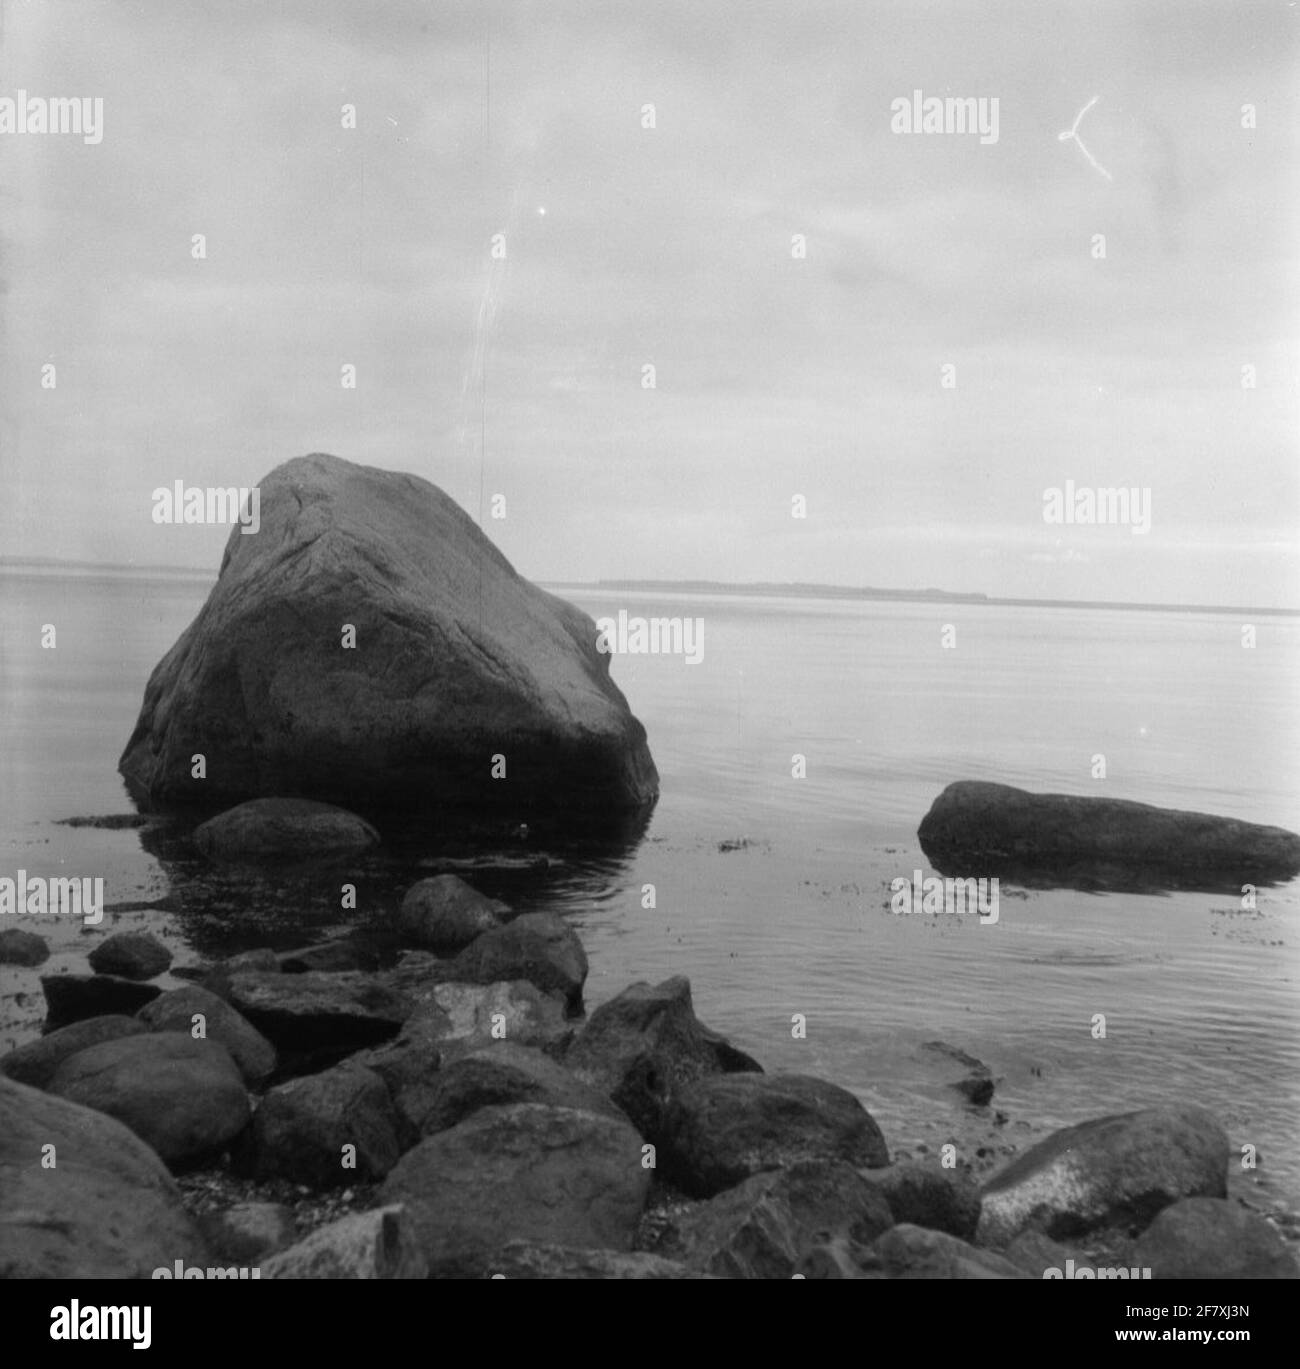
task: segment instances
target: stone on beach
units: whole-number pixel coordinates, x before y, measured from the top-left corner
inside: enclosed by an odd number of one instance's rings
[[[97,974],[118,976],[135,981],[149,980],[165,972],[171,966],[172,954],[154,935],[141,931],[127,931],[112,934],[91,951],[88,958],[91,967]]]
[[[481,984],[520,979],[527,980],[544,992],[555,992],[563,995],[571,1014],[581,1010],[583,989],[588,973],[588,961],[580,939],[562,918],[553,913],[533,913],[518,917],[506,925],[481,933],[452,963],[449,972],[456,981]]]
[[[239,972],[230,978],[227,1001],[278,1048],[311,1053],[363,1048],[395,1036],[412,1010],[411,1003],[375,976],[360,972],[313,972],[286,974],[279,972]]]
[[[140,1009],[136,1018],[151,1031],[173,1031],[192,1035],[201,1025],[203,1036],[225,1046],[248,1084],[261,1083],[275,1071],[278,1056],[273,1045],[249,1022],[225,1000],[201,987],[194,985],[165,993]]]
[[[416,1243],[411,1222],[399,1204],[384,1208],[352,1214],[319,1228],[299,1242],[262,1260],[261,1278],[331,1280],[344,1279],[423,1280],[427,1275],[427,1265]]]
[[[436,952],[453,953],[463,950],[481,934],[500,926],[506,905],[481,894],[465,881],[454,874],[444,874],[420,880],[407,891],[401,905],[399,924],[404,937],[413,944]]]
[[[50,957],[49,945],[41,935],[16,928],[0,929],[0,963],[35,968]]]
[[[1261,1217],[1232,1202],[1217,1198],[1188,1198],[1164,1208],[1136,1241],[1127,1264],[1150,1269],[1152,1279],[1216,1280],[1221,1279],[1300,1279],[1296,1256],[1274,1227]]]
[[[127,1036],[144,1034],[147,1028],[138,1018],[115,1014],[83,1019],[18,1047],[0,1059],[0,1074],[32,1087],[45,1089],[61,1062],[93,1045]]]
[[[139,719],[118,765],[134,795],[155,802],[231,802],[280,793],[353,804],[367,810],[423,805],[605,812],[640,809],[657,796],[659,780],[640,725],[610,675],[610,656],[597,650],[597,627],[589,615],[524,581],[455,501],[419,476],[362,466],[329,455],[313,454],[285,462],[260,481],[260,529],[254,536],[232,527],[216,584],[199,614],[159,663],[147,684]],[[206,779],[190,776],[194,753],[210,757]]]
[[[118,1014],[132,1015],[163,992],[159,986],[110,975],[63,974],[42,976],[40,981],[47,1003],[46,1029],[51,1030],[90,1018]]]

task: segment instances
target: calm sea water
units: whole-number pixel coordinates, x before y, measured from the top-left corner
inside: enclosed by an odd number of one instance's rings
[[[1300,696],[1300,625],[1289,619],[1260,618],[1256,649],[1242,649],[1239,621],[1224,615],[634,595],[573,589],[566,595],[590,613],[699,616],[705,625],[702,663],[671,656],[616,657],[613,673],[648,731],[663,791],[644,837],[618,849],[548,847],[565,862],[544,876],[497,876],[479,882],[520,909],[557,908],[577,925],[591,960],[589,1007],[634,981],[688,974],[699,1014],[771,1068],[818,1073],[856,1092],[877,1117],[893,1150],[918,1153],[952,1140],[981,1173],[1055,1126],[1168,1100],[1199,1101],[1219,1114],[1235,1145],[1257,1147],[1257,1169],[1233,1171],[1234,1192],[1294,1228],[1300,1208],[1300,1004],[1297,997],[1300,883],[1262,891],[1254,914],[1226,895],[1180,893],[1152,896],[1002,889],[999,923],[891,913],[889,881],[929,868],[914,835],[932,800],[951,779],[984,777],[1042,791],[1100,793],[1300,829],[1296,698]],[[339,870],[260,874],[212,869],[177,846],[143,840],[139,831],[61,826],[67,817],[131,812],[115,763],[135,722],[147,674],[199,609],[211,582],[201,577],[0,572],[0,873],[103,875],[110,904],[155,904],[111,913],[99,929],[44,922],[56,954],[44,969],[85,968],[84,954],[108,928],[148,926],[171,943],[180,964],[258,944],[296,945],[340,929]],[[450,838],[432,829],[351,868],[367,918],[389,918],[424,861],[448,852]],[[999,1080],[993,1109],[967,1110],[923,1067],[919,1046],[938,1038],[980,1057]],[[6,970],[0,1007],[0,1049],[33,1035],[44,1010],[35,972]],[[57,648],[39,649],[44,623],[56,625]],[[941,626],[951,623],[957,647],[941,649]],[[806,756],[806,778],[791,777],[794,754]],[[795,1013],[807,1019],[806,1040],[791,1034]],[[1096,754],[1105,755],[1107,778],[1091,778]],[[1105,1014],[1106,1038],[1093,1035],[1094,1015]]]

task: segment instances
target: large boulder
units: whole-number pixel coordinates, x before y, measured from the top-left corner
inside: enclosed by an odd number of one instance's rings
[[[398,1120],[383,1079],[369,1069],[347,1062],[340,1066],[274,1087],[263,1097],[249,1129],[236,1148],[233,1157],[237,1171],[259,1180],[282,1178],[321,1189],[382,1180],[399,1158]]]
[[[818,1247],[840,1242],[852,1249],[864,1249],[892,1225],[892,1216],[880,1193],[851,1166],[838,1160],[801,1161],[786,1169],[758,1174],[675,1219],[660,1239],[660,1253],[686,1264],[691,1270],[724,1278],[790,1278]]]
[[[171,965],[172,955],[165,945],[150,933],[142,931],[124,931],[110,935],[90,952],[88,959],[92,969],[98,974],[119,976],[136,981],[149,980],[165,972]]]
[[[365,850],[379,842],[379,835],[371,825],[351,811],[326,803],[298,798],[268,797],[244,802],[200,824],[193,833],[194,846],[203,854],[214,859],[232,859],[289,856],[294,858],[349,853]]]
[[[427,1266],[416,1242],[411,1222],[400,1206],[393,1206],[349,1215],[316,1230],[298,1243],[263,1260],[260,1275],[267,1279],[298,1279],[331,1280],[341,1279],[424,1280],[427,1276]]]
[[[501,925],[506,905],[483,895],[456,874],[443,874],[420,880],[406,891],[400,910],[399,923],[403,936],[415,945],[437,952],[454,953],[463,950],[480,935]]]
[[[180,1191],[157,1153],[114,1118],[0,1077],[0,1279],[148,1279],[156,1268],[172,1266],[177,1259],[200,1266],[208,1263],[209,1250],[183,1206]]]
[[[1183,1197],[1225,1197],[1229,1141],[1213,1114],[1196,1105],[1173,1105],[1096,1119],[1055,1132],[1016,1158],[984,1186],[977,1235],[981,1245],[1002,1247],[1025,1230],[1037,1230],[1057,1241],[1068,1241],[1097,1230],[1114,1228],[1132,1235],[1146,1227],[1163,1208]]]
[[[485,932],[477,937],[453,962],[452,971],[457,981],[480,984],[521,979],[529,981],[545,992],[554,992],[563,995],[570,1011],[576,1013],[581,1010],[583,986],[588,972],[587,956],[577,935],[560,916],[550,913],[532,913],[518,917],[508,924]]]
[[[63,1061],[92,1046],[121,1037],[144,1034],[147,1027],[137,1019],[123,1015],[106,1015],[81,1020],[19,1047],[0,1058],[0,1074],[35,1088],[44,1089]]]
[[[524,581],[454,500],[418,476],[356,465],[332,456],[315,454],[285,462],[260,482],[260,525],[255,534],[233,526],[216,584],[197,617],[155,668],[119,767],[134,794],[157,801],[238,801],[270,794],[299,795],[373,809],[414,804],[602,811],[638,809],[657,795],[658,779],[642,728],[610,676],[610,656],[597,650],[598,628],[587,614]],[[221,758],[201,781],[190,777],[194,753]]]
[[[243,1081],[227,1050],[215,1041],[197,1040],[174,1032],[123,1037],[90,1047],[63,1061],[48,1084],[50,1093],[114,1117],[129,1127],[174,1169],[219,1154],[250,1120],[250,1106]]]
[[[193,1035],[200,1026],[202,1035],[225,1046],[248,1084],[261,1083],[275,1071],[277,1056],[274,1046],[249,1022],[223,999],[203,988],[194,985],[165,993],[141,1009],[137,1015],[138,1020],[153,1031],[172,1031]]]
[[[652,1171],[642,1165],[641,1139],[628,1123],[593,1113],[532,1103],[482,1109],[457,1126],[427,1138],[403,1157],[381,1188],[381,1202],[405,1204],[432,1275],[475,1277],[485,1257],[512,1240],[629,1251],[647,1195]]]
[[[836,1085],[809,1076],[742,1073],[705,1078],[677,1093],[667,1120],[665,1153],[659,1158],[667,1176],[693,1196],[710,1197],[762,1171],[787,1167],[804,1160],[840,1160],[855,1166],[873,1168],[888,1165],[889,1155],[878,1125],[854,1095]]]
[[[1153,1279],[1298,1279],[1300,1272],[1294,1253],[1272,1225],[1262,1217],[1226,1200],[1210,1198],[1187,1198],[1164,1209],[1136,1241],[1127,1264],[1150,1270]]]
[[[1105,884],[1110,866],[1152,886],[1197,887],[1206,881],[1213,887],[1236,881],[1264,883],[1289,879],[1300,871],[1300,836],[1281,829],[1202,813],[1165,809],[1137,802],[1101,797],[1032,793],[997,783],[962,781],[950,784],[935,800],[917,832],[922,848],[938,870],[955,876],[1026,876],[1032,880],[1035,869],[1066,884],[1093,877]]]
[[[864,1172],[864,1177],[876,1185],[888,1204],[896,1223],[913,1225],[944,1232],[968,1241],[975,1238],[980,1211],[980,1193],[971,1182],[933,1164],[905,1162]]]
[[[40,981],[47,1004],[46,1030],[50,1031],[85,1019],[109,1015],[132,1015],[162,992],[159,986],[110,975],[57,974],[42,976]]]
[[[246,971],[231,976],[225,996],[231,1005],[279,1049],[312,1053],[361,1048],[393,1037],[411,1013],[412,1003],[376,977],[362,972],[309,972],[288,975],[280,972]]]
[[[761,1065],[700,1022],[694,1013],[689,980],[677,975],[655,986],[638,982],[595,1010],[570,1047],[563,1062],[576,1076],[612,1098],[623,1109],[646,1138],[658,1145],[663,1141],[666,1111],[675,1092],[706,1077],[724,1073],[762,1072]]]

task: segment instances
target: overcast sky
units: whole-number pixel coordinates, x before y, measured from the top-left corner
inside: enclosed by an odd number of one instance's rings
[[[482,499],[505,494],[507,518],[483,526],[524,575],[549,581],[621,577],[798,580],[1062,597],[1300,606],[1297,359],[1298,17],[1290,3],[754,3],[257,3],[27,3],[5,2],[0,96],[102,96],[103,140],[5,133],[0,202],[4,260],[0,554],[217,567],[227,529],[152,524],[155,486],[253,485],[281,460],[315,450],[429,477],[478,518]],[[1042,492],[1066,484],[1150,488],[1151,532],[1045,524]],[[891,132],[891,101],[914,92],[999,99],[998,140]],[[1057,137],[1095,95],[1078,133],[1088,151]],[[357,366],[357,389],[341,388],[342,365]],[[357,129],[342,128],[341,105],[356,105]]]

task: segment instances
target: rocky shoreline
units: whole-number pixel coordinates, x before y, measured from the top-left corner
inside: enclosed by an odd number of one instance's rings
[[[898,1153],[851,1091],[806,1074],[772,1074],[697,1018],[686,978],[631,985],[587,1015],[582,1004],[588,958],[574,930],[552,913],[513,913],[450,872],[418,881],[403,899],[394,948],[377,948],[359,935],[285,953],[262,949],[172,971],[186,986],[164,991],[151,981],[170,968],[171,954],[148,932],[114,932],[94,946],[86,973],[45,976],[46,1034],[0,1058],[0,1276],[173,1278],[179,1265],[215,1278],[789,1278],[1300,1277],[1292,1252],[1269,1222],[1227,1197],[1228,1168],[1238,1157],[1217,1119],[1199,1106],[1169,1106],[1087,1121],[1031,1145],[982,1182],[957,1143],[923,1155]],[[959,1047],[936,1041],[926,1048],[950,1074],[954,1108],[990,1110],[996,1085],[989,1070]],[[32,957],[31,933],[8,933],[2,953]],[[340,816],[307,814],[339,831]]]

